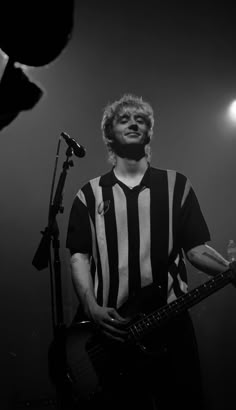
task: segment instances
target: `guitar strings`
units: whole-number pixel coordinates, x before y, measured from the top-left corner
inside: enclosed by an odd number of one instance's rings
[[[143,318],[138,320],[135,324],[131,324],[128,331],[131,339],[137,340],[137,336],[139,337],[144,331],[151,330],[152,327],[156,326],[157,322],[163,321],[167,320],[171,318],[170,314],[176,315],[184,310],[185,307],[189,305],[189,301],[194,303],[201,300],[201,299],[205,298],[204,291],[206,292],[213,293],[218,287],[218,289],[230,282],[229,276],[225,273],[220,273],[210,280],[188,293],[174,301],[169,304],[162,307],[156,312],[149,314]],[[102,352],[103,356],[107,357],[107,352],[101,344],[98,344],[93,347],[87,350],[88,354],[92,361],[96,361],[102,358]],[[86,365],[88,361],[86,357],[77,361],[75,366],[72,368],[76,370],[80,369],[80,374],[85,374],[89,371]]]

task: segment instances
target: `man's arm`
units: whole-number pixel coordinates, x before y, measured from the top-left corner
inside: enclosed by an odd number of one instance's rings
[[[214,275],[218,273],[222,272],[228,269],[230,264],[224,257],[213,248],[205,244],[194,247],[189,250],[186,255],[188,260],[193,266],[209,275]]]
[[[127,320],[121,317],[115,309],[111,307],[103,307],[98,304],[95,295],[90,269],[90,258],[89,254],[75,253],[71,257],[70,264],[71,262],[71,271],[73,284],[77,295],[83,307],[84,311],[88,318],[94,322],[101,330],[107,336],[119,341],[123,341],[127,332],[121,328],[127,323]]]

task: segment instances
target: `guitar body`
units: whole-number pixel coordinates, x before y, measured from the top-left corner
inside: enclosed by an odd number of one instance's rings
[[[103,347],[95,335],[95,331],[91,322],[81,322],[72,326],[67,330],[66,345],[66,356],[68,369],[67,374],[71,383],[71,387],[73,392],[74,401],[80,400],[84,401],[91,400],[99,394],[101,393],[103,386],[102,379],[107,372],[108,375],[111,364],[111,358],[108,351],[103,351]]]
[[[112,385],[122,383],[121,379],[128,378],[130,373],[135,368],[141,367],[147,360],[152,360],[154,356],[160,358],[165,350],[165,332],[152,332],[151,337],[147,336],[141,341],[132,340],[126,343],[113,342],[98,334],[93,324],[89,321],[85,321],[74,324],[68,328],[65,341],[67,369],[67,377],[70,381],[71,386],[74,398],[74,401],[84,402],[93,400],[109,391]],[[136,294],[125,303],[118,312],[125,317],[130,318],[130,324],[136,323],[152,310],[157,307],[157,302],[160,298],[158,287],[148,286]]]

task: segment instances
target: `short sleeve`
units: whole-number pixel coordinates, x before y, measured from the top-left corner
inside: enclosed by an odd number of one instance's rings
[[[182,248],[186,252],[195,247],[210,241],[210,233],[206,222],[201,209],[199,202],[195,193],[192,187],[191,187],[183,205],[181,211],[181,227],[180,231]]]
[[[72,253],[78,252],[81,253],[91,253],[92,246],[91,231],[89,216],[88,210],[85,204],[77,197],[74,200],[70,213],[67,234],[66,243],[66,247],[69,248]]]

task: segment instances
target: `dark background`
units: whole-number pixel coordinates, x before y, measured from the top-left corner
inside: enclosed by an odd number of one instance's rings
[[[63,197],[64,213],[58,215],[63,289],[63,307],[66,324],[70,322],[76,306],[76,299],[71,285],[68,251],[64,248],[69,213],[73,198],[81,185],[90,178],[106,171],[109,167],[105,148],[102,142],[100,124],[104,106],[128,92],[141,96],[152,104],[155,114],[155,123],[152,150],[152,165],[164,168],[176,169],[189,177],[196,191],[213,239],[209,244],[225,256],[228,240],[236,237],[236,203],[235,180],[236,127],[227,116],[227,108],[236,95],[236,36],[234,6],[228,3],[157,1],[134,2],[88,1],[84,2],[75,1],[74,26],[71,39],[60,55],[50,64],[40,67],[25,67],[26,72],[44,91],[43,97],[32,110],[21,112],[16,119],[1,131],[0,165],[1,211],[1,282],[0,286],[1,316],[1,408],[17,408],[28,401],[32,408],[41,408],[49,400],[55,398],[55,392],[48,378],[47,365],[47,351],[53,335],[49,268],[39,271],[32,266],[32,260],[41,239],[40,231],[46,227],[51,186],[58,140],[61,132],[65,131],[87,148],[87,154],[83,159],[73,157],[74,167],[69,170]],[[235,408],[234,399],[236,372],[236,317],[236,290],[230,284],[191,309],[196,328],[202,365],[206,398],[209,410],[230,410]],[[190,289],[202,283],[209,278],[189,265],[189,279]],[[61,144],[57,175],[61,172],[67,146],[63,140]],[[0,58],[1,74],[7,64],[3,54]]]

